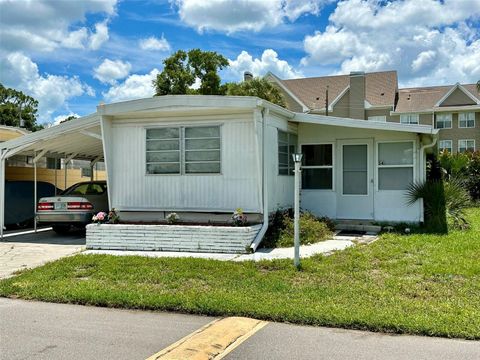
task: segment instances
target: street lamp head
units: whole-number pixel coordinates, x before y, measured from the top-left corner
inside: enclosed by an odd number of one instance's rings
[[[302,153],[296,153],[292,154],[293,161],[296,163],[300,163],[302,161],[303,155]]]

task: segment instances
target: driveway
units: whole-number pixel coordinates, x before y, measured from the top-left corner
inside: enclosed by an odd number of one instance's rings
[[[196,354],[195,359],[208,359],[203,349],[218,349],[222,343],[223,333],[203,337],[201,329],[218,319],[200,316],[157,312],[122,310],[62,304],[53,304],[0,298],[0,359],[80,359],[84,360],[97,359],[145,359],[155,354],[154,359],[191,358],[170,356],[161,349],[168,349],[173,356],[175,349],[182,348]],[[391,335],[358,331],[269,323],[256,332],[251,332],[239,338],[239,344],[214,358],[235,360],[252,359],[279,360],[296,359],[317,360],[321,359],[338,360],[352,359],[359,360],[384,360],[388,359],[403,360],[419,359],[430,360],[478,360],[480,355],[480,342],[404,335]],[[237,321],[232,321],[233,328],[224,328],[226,335],[234,330],[236,325],[242,325]]]
[[[33,268],[58,259],[78,252],[84,249],[85,243],[85,234],[81,232],[77,232],[66,235],[58,235],[50,230],[43,230],[37,233],[29,231],[7,234],[3,242],[0,242],[0,278],[10,277],[17,271],[29,268]]]

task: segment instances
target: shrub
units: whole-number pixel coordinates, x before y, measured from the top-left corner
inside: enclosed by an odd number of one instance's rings
[[[453,228],[464,228],[468,226],[464,211],[470,204],[470,199],[468,193],[464,188],[461,181],[455,178],[453,178],[448,181],[436,180],[431,180],[421,183],[412,183],[407,191],[407,203],[411,205],[420,199],[423,199],[424,205],[425,227],[428,232],[439,233],[447,233],[449,222]]]
[[[243,209],[239,208],[238,207],[234,213],[233,213],[231,218],[234,226],[245,226],[247,223],[247,217],[245,213],[244,215]]]
[[[439,162],[445,173],[445,178],[448,180],[452,178],[461,179],[463,184],[470,194],[471,198],[474,200],[480,200],[480,151],[452,154],[445,151],[439,155]]]
[[[294,229],[293,212],[291,208],[286,210],[280,210],[275,213],[270,222],[269,230],[266,235],[263,244],[264,247],[290,247],[294,245]],[[317,218],[312,214],[304,211],[300,216],[300,245],[306,245],[311,244],[325,240],[331,236],[335,225],[332,220],[325,217],[321,218]]]
[[[171,213],[170,213],[166,216],[166,220],[169,224],[173,224],[177,223],[180,219],[179,215],[177,213],[173,212]]]

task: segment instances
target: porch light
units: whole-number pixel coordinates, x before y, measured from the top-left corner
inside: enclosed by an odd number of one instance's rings
[[[300,208],[299,210],[300,198],[300,184],[301,166],[301,162],[303,157],[303,153],[293,153],[292,156],[294,163],[294,264],[297,269],[300,267],[300,256],[299,251],[300,245],[299,232],[300,234],[299,223],[299,216]]]
[[[293,153],[292,156],[294,162],[297,163],[301,163],[303,156],[303,154],[301,153]]]

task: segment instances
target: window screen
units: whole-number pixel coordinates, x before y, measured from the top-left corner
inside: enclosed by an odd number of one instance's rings
[[[159,128],[157,129],[147,129],[146,134],[146,169],[148,174],[180,174],[180,128]]]
[[[333,144],[317,144],[315,145],[302,145],[303,160],[302,171],[302,189],[314,189],[329,190],[333,189]]]
[[[294,165],[292,154],[294,154],[296,150],[297,144],[297,136],[293,134],[288,133],[278,130],[278,157],[279,175],[293,175]]]
[[[185,173],[220,173],[220,152],[221,145],[220,140],[220,126],[212,126],[208,127],[185,127]]]
[[[414,161],[413,150],[414,152],[413,142],[391,142],[387,143],[380,143],[378,146],[378,190],[406,190],[408,186],[413,180],[413,167]]]
[[[220,126],[205,126],[201,127],[176,127],[149,129],[146,130],[146,174],[218,173],[220,173],[221,163],[220,149],[221,145],[220,136]]]

